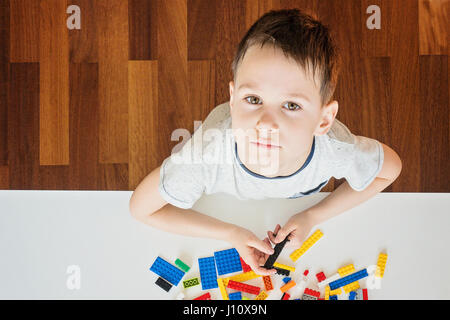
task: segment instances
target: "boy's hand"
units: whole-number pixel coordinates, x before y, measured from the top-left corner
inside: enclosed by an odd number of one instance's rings
[[[288,247],[292,247],[299,248],[304,241],[314,225],[314,222],[305,210],[304,211],[299,213],[292,216],[285,225],[281,228],[278,223],[274,231],[268,231],[267,233],[269,238],[272,243],[276,244],[284,240],[287,235],[290,241],[285,245]]]
[[[233,231],[229,240],[233,245],[239,253],[242,258],[251,268],[256,274],[265,275],[270,275],[275,273],[277,271],[274,269],[266,269],[262,267],[267,259],[269,255],[273,254],[274,251],[272,247],[268,238],[265,238],[264,241],[257,238],[255,234],[248,230],[244,228],[239,227]]]

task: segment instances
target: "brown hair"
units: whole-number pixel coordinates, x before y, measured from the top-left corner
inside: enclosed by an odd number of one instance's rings
[[[332,38],[329,29],[312,16],[302,12],[298,9],[283,9],[281,10],[271,10],[260,17],[250,28],[240,42],[236,53],[232,63],[232,69],[234,81],[236,80],[237,69],[247,50],[253,45],[260,44],[261,49],[267,43],[272,44],[274,47],[282,49],[286,57],[292,57],[309,75],[311,65],[313,70],[312,74],[315,80],[318,73],[320,82],[321,107],[330,102],[336,87],[341,61],[339,50]]]

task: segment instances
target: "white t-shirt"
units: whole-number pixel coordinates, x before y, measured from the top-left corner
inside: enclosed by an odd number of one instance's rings
[[[296,198],[319,192],[328,182],[331,177],[339,178],[345,178],[354,190],[362,191],[372,182],[381,170],[384,158],[383,148],[378,141],[367,137],[353,135],[346,126],[336,119],[328,133],[321,136],[315,136],[310,153],[304,164],[299,170],[288,176],[266,177],[253,172],[244,166],[237,155],[237,146],[231,130],[231,119],[229,101],[217,106],[210,112],[205,120],[178,152],[173,153],[162,162],[160,173],[159,192],[166,201],[175,206],[185,209],[190,209],[203,193],[208,194],[222,192],[233,195],[241,200],[273,198]]]

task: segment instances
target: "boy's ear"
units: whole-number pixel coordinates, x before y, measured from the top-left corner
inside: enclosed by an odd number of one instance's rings
[[[229,103],[230,107],[230,111],[232,109],[233,105],[233,98],[234,82],[232,81],[229,82],[230,99]]]
[[[314,133],[314,135],[320,136],[321,135],[325,135],[330,129],[333,123],[338,111],[338,103],[335,99],[327,105],[323,107],[321,118],[319,124]]]

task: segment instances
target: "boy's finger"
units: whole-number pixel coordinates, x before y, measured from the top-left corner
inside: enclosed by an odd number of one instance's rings
[[[264,275],[271,275],[276,273],[276,270],[274,269],[267,269],[263,267],[259,266],[252,270],[257,274]]]
[[[288,224],[279,230],[275,238],[275,243],[278,243],[284,240],[290,233],[296,229],[296,226],[292,224]]]
[[[269,254],[273,254],[274,252],[273,248],[267,243],[258,239],[253,239],[247,244],[265,253]]]

